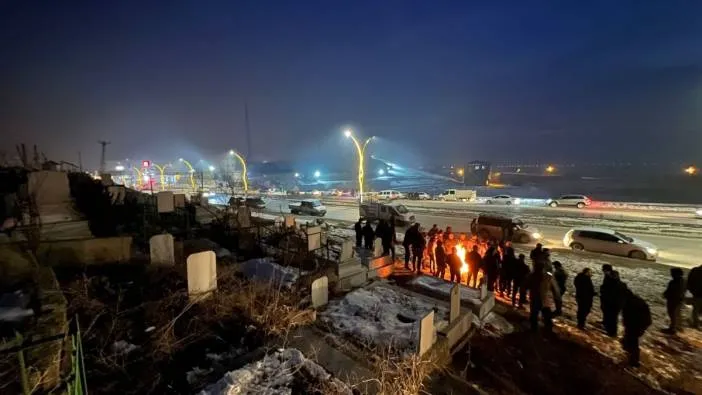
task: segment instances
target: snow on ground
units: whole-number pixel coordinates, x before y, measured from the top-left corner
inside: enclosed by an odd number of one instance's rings
[[[367,288],[360,288],[345,295],[343,299],[330,301],[326,309],[319,314],[320,321],[330,326],[335,333],[350,337],[355,343],[372,347],[391,347],[401,352],[410,352],[416,350],[418,338],[418,322],[431,311],[435,311],[434,321],[435,326],[448,318],[448,308],[432,303],[428,298],[414,297],[385,286],[376,286]]]
[[[299,277],[299,270],[291,267],[285,267],[275,263],[271,257],[267,257],[263,258],[253,259],[241,263],[241,270],[247,278],[267,282],[273,282],[277,284],[281,284],[285,287],[290,288],[295,284]]]
[[[293,388],[298,393],[327,393],[352,394],[351,389],[344,383],[333,377],[322,367],[313,361],[307,358],[297,349],[287,348],[289,349],[280,349],[273,353],[266,355],[263,359],[227,373],[224,377],[201,392],[201,395],[233,395],[237,394],[264,395],[293,394]],[[301,389],[300,382],[304,383]]]

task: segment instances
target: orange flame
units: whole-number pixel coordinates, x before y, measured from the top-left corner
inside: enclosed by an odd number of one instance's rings
[[[461,274],[468,273],[469,269],[469,268],[466,261],[467,250],[462,244],[458,243],[456,246],[457,255],[458,255],[460,259],[462,264],[461,265],[460,272]]]

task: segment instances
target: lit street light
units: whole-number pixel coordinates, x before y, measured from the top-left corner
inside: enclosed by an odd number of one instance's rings
[[[295,174],[294,172],[294,177],[297,178],[301,177],[300,176],[300,174],[296,172]]]
[[[321,174],[322,173],[318,170],[317,169],[314,173],[314,177],[316,178],[320,178]]]
[[[379,169],[378,171],[378,175],[383,176],[385,173],[386,172],[382,169]]]
[[[353,135],[351,129],[346,129],[344,133],[346,137],[352,140],[357,150],[358,158],[358,171],[359,193],[359,201],[361,204],[363,200],[364,174],[364,159],[365,151],[368,145],[373,139],[373,136],[366,139],[362,146],[359,142]]]
[[[555,167],[551,165],[550,165],[546,167],[545,171],[548,173],[553,173],[555,171]]]
[[[209,171],[213,172],[214,170],[215,172],[215,167],[211,165],[208,167]]]
[[[195,171],[191,163],[183,158],[179,158],[179,161],[185,164],[188,168],[190,173],[190,177],[189,177],[191,185],[194,191],[197,189],[196,184],[194,179],[194,175]]]
[[[698,169],[697,168],[693,166],[690,166],[686,168],[683,171],[689,175],[695,175],[698,173]]]
[[[463,168],[459,168],[457,171],[457,174],[462,177],[462,183],[465,184],[465,172]]]

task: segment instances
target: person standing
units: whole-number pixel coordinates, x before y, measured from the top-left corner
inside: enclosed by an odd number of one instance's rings
[[[592,274],[590,268],[585,268],[575,277],[574,284],[576,291],[577,315],[577,327],[583,331],[585,328],[586,320],[591,310],[595,294],[596,295],[593,283],[591,277]]]
[[[665,329],[664,332],[670,334],[674,334],[681,329],[681,311],[686,289],[684,282],[684,275],[682,269],[678,268],[670,268],[671,279],[663,295],[666,300],[666,305],[670,323],[669,328]]]
[[[622,313],[622,319],[624,327],[624,335],[622,339],[622,343],[623,349],[627,352],[629,365],[633,367],[640,367],[640,355],[639,340],[646,330],[651,324],[651,315],[649,306],[644,300],[627,289],[626,291]]]
[[[447,264],[446,259],[446,255],[443,244],[442,240],[439,239],[436,241],[435,256],[437,271],[436,275],[442,279],[444,278]]]
[[[605,264],[603,268],[604,277],[603,282],[600,288],[600,303],[603,316],[603,325],[606,332],[610,337],[617,337],[618,327],[619,314],[621,310],[622,286],[619,279],[618,273],[614,271],[611,265]]]
[[[473,287],[477,288],[478,284],[478,273],[480,269],[481,265],[482,258],[479,253],[477,245],[473,245],[471,252],[468,255],[466,260],[469,268],[469,272],[467,276],[467,283],[466,283],[469,287]]]
[[[528,264],[525,261],[525,254],[519,254],[515,264],[515,275],[513,279],[512,296],[512,305],[517,307],[517,291],[519,292],[519,296],[518,307],[522,307],[525,302],[526,304],[526,285],[525,283],[530,271]]]
[[[432,236],[436,236],[439,231],[438,225],[437,224],[433,224],[432,228],[428,231],[428,235],[431,239]]]
[[[415,237],[415,242],[413,250],[414,268],[417,274],[421,274],[423,264],[424,252],[426,245],[426,240],[424,235],[419,231],[419,227],[417,227],[417,233]]]
[[[437,272],[435,255],[437,238],[436,234],[429,237],[429,241],[427,245],[426,251],[428,256],[429,262],[430,271],[432,275],[436,275]]]
[[[462,263],[457,253],[456,247],[453,247],[451,253],[448,258],[448,264],[450,272],[450,281],[453,282],[460,283],[460,268]]]
[[[363,226],[363,231],[364,247],[369,250],[373,250],[373,246],[375,237],[375,232],[372,227],[370,223],[370,221],[366,221],[366,223],[364,227]]]
[[[416,227],[412,226],[407,229],[404,236],[403,243],[405,259],[405,269],[410,270],[409,265],[411,252],[414,244],[414,238],[415,228]]]
[[[499,270],[499,258],[498,253],[495,247],[489,247],[483,259],[484,270],[487,278],[487,287],[488,291],[494,291]]]
[[[551,253],[550,249],[544,248],[542,251],[541,255],[541,259],[543,263],[544,269],[545,272],[553,274],[554,270],[553,266],[551,262]]]
[[[512,284],[514,272],[516,264],[516,259],[514,249],[510,246],[505,246],[503,250],[502,265],[500,271],[500,291],[503,297],[506,290],[508,298],[512,289]]]
[[[556,304],[556,309],[554,315],[558,316],[562,315],[562,299],[564,294],[565,294],[568,275],[563,268],[561,263],[558,260],[553,263],[554,270],[553,275],[555,280],[559,287],[560,295],[561,297],[555,300]]]
[[[356,239],[356,247],[360,249],[362,247],[363,235],[363,223],[362,225],[363,218],[359,218],[359,220],[355,223],[354,227]]]
[[[693,303],[693,307],[691,320],[691,324],[693,328],[699,329],[699,317],[702,313],[702,265],[701,265],[694,268],[689,272],[687,284],[687,290],[689,290],[693,297],[692,301]]]
[[[537,243],[534,249],[531,250],[530,255],[530,260],[533,262],[539,260],[543,251],[543,246],[541,243]]]
[[[530,322],[532,331],[538,331],[538,319],[540,313],[544,323],[544,328],[547,333],[552,333],[552,317],[554,300],[560,297],[560,293],[553,277],[551,273],[545,272],[541,262],[537,261],[534,266],[534,270],[530,274],[527,280],[527,286],[529,291],[530,307]]]
[[[390,251],[392,260],[394,264],[394,262],[396,258],[395,245],[397,241],[395,225],[396,222],[394,214],[391,218],[389,223],[387,233],[388,231],[388,238],[390,245]]]

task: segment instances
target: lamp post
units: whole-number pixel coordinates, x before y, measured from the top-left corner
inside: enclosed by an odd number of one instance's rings
[[[233,150],[230,150],[229,153],[232,156],[236,157],[240,162],[242,166],[242,178],[245,195],[247,195],[248,189],[247,173],[247,169],[246,162],[242,155]]]
[[[358,168],[359,195],[359,202],[362,203],[364,190],[363,191],[364,183],[364,159],[365,151],[368,145],[373,139],[375,137],[370,137],[366,139],[362,146],[353,134],[351,129],[346,129],[344,133],[346,137],[352,140],[357,150],[359,167]]]
[[[132,167],[136,174],[136,183],[137,187],[141,188],[142,186],[142,178],[143,174],[138,168],[134,167]]]
[[[161,190],[165,190],[165,184],[166,186],[165,177],[165,168],[169,166],[168,164],[161,166],[157,165],[159,164],[153,163],[153,167],[154,166],[158,169],[160,174],[160,178]]]
[[[195,181],[194,176],[195,171],[192,165],[186,160],[182,158],[179,158],[179,161],[183,163],[188,167],[190,174],[189,178],[193,191],[197,189]]]

